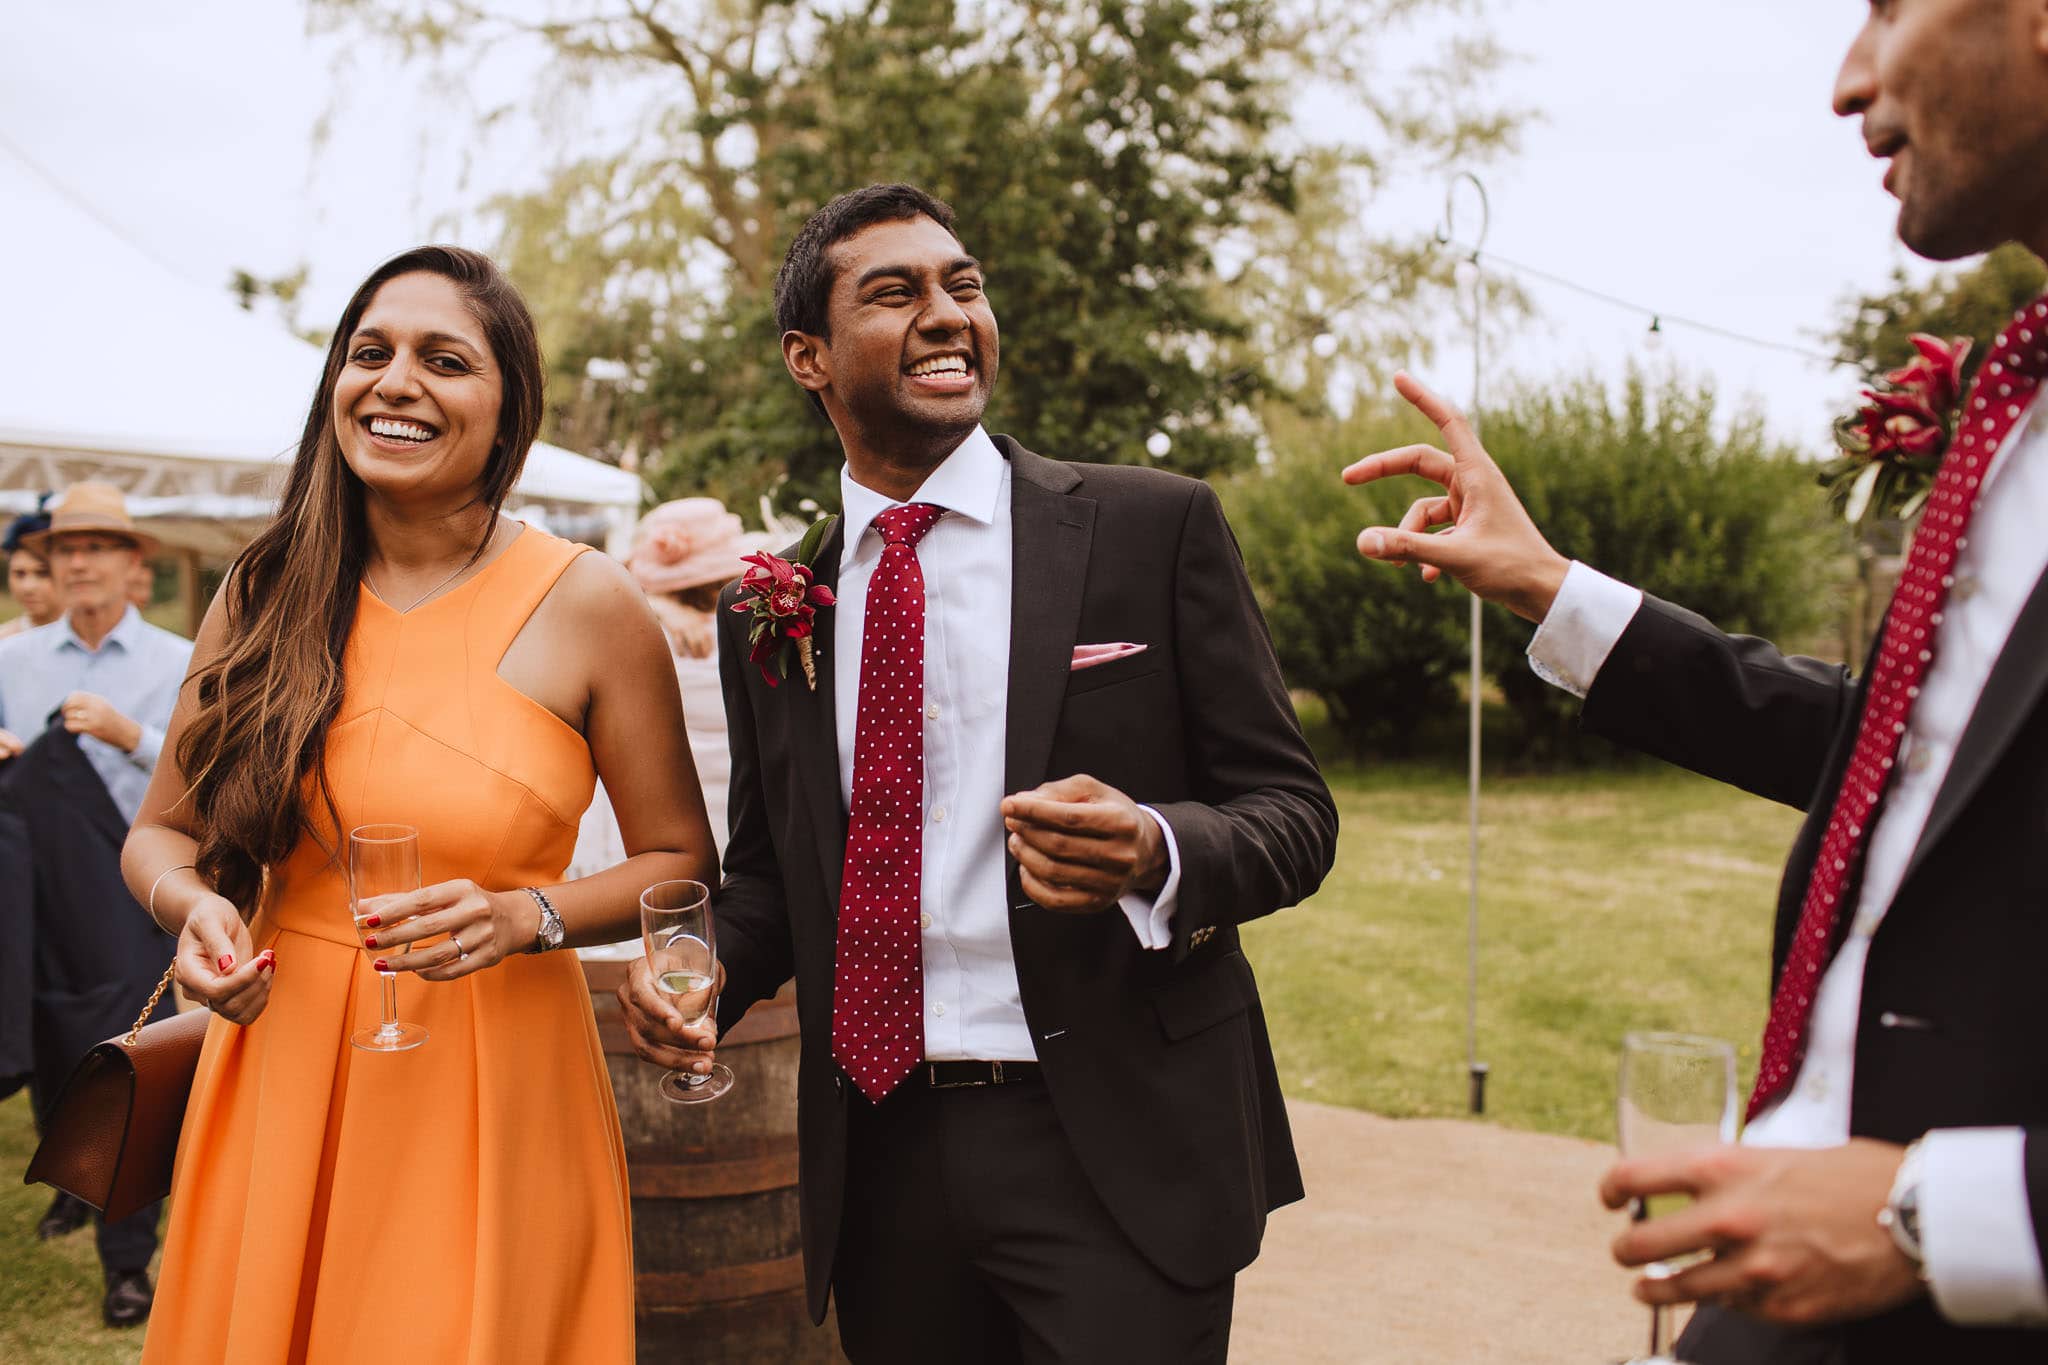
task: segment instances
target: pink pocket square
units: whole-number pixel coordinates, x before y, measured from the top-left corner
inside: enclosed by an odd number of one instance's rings
[[[1143,653],[1150,647],[1142,643],[1116,642],[1075,646],[1069,671],[1079,671]]]

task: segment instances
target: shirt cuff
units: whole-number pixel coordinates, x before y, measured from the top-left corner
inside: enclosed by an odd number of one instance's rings
[[[1964,1326],[2048,1325],[2048,1289],[2031,1219],[2024,1160],[2025,1134],[2020,1128],[1940,1129],[1926,1134],[1921,1145],[1920,1231],[1924,1265],[1934,1302],[1946,1320]]]
[[[1164,841],[1168,863],[1167,875],[1159,891],[1153,895],[1133,891],[1123,895],[1118,902],[1141,946],[1149,950],[1162,950],[1171,946],[1172,938],[1171,922],[1176,904],[1181,868],[1176,839],[1169,823],[1153,808],[1140,805],[1140,809],[1158,825]]]
[[[154,772],[165,736],[163,731],[146,723],[138,722],[139,738],[135,748],[124,756],[136,766],[146,772]]]
[[[1640,607],[1643,593],[1574,560],[1548,614],[1538,627],[1527,652],[1533,671],[1543,680],[1584,699],[1602,666]]]

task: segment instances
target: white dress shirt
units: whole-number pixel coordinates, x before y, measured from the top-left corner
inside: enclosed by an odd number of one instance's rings
[[[1037,1055],[1024,1016],[1009,932],[1005,831],[1000,811],[1004,791],[1012,589],[1011,466],[979,427],[928,478],[911,500],[948,509],[915,548],[925,586],[924,825],[921,900],[925,1056],[929,1060],[1035,1060]],[[856,482],[845,467],[841,475],[844,540],[836,595],[834,653],[835,700],[842,802],[851,807],[866,593],[884,544],[871,525],[878,514],[899,503]],[[1120,908],[1145,948],[1166,948],[1181,868],[1172,832],[1157,813],[1144,808],[1158,822],[1167,846],[1169,874],[1158,896],[1126,895]]]
[[[1860,997],[1871,940],[1900,886],[1960,738],[2017,617],[2048,565],[2048,424],[2035,424],[2038,409],[2020,421],[1985,476],[1983,491],[1956,560],[1937,652],[1921,683],[1891,782],[1869,834],[1854,919],[1816,994],[1805,1056],[1793,1085],[1748,1127],[1743,1142],[1764,1146],[1821,1148],[1847,1142]],[[2048,1287],[2031,1223],[2024,1171],[2024,1133],[2018,1128],[1934,1130],[1922,1142],[1921,1244],[1935,1304],[1949,1320],[1964,1325],[2048,1324]],[[1574,562],[1551,611],[1530,645],[1529,656],[1538,675],[1583,697],[1641,603],[1641,593]]]

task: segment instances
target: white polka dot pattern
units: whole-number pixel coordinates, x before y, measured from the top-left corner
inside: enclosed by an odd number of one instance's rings
[[[1759,1077],[1747,1111],[1752,1118],[1791,1083],[1798,1071],[1820,977],[1837,944],[1843,909],[1850,903],[1873,814],[1887,786],[1911,707],[1933,656],[1953,567],[1987,467],[2048,374],[2048,298],[2028,306],[1998,337],[1965,402],[1952,445],[1936,477],[1889,612],[1855,746],[1813,868],[1796,931],[1776,989],[1764,1037]]]
[[[920,927],[924,747],[923,728],[925,588],[915,546],[944,513],[939,506],[913,503],[888,509],[874,519],[885,546],[868,586],[864,618],[851,802],[834,968],[833,1057],[865,1096],[877,1103],[913,1070],[924,1054],[922,956]]]

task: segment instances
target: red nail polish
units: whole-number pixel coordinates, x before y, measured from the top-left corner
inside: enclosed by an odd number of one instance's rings
[[[378,927],[381,923],[381,916],[373,914],[367,917],[364,922],[369,927]]]
[[[267,972],[274,970],[275,964],[274,956],[266,953],[263,958],[259,960],[259,970]]]
[[[218,959],[217,966],[218,970],[224,973],[230,970],[233,966],[234,960],[231,955],[223,955]]]
[[[389,969],[386,959],[379,958],[374,961],[374,969],[381,973],[389,973]]]
[[[366,935],[364,939],[365,946],[371,948],[378,946],[376,937],[373,935]]]

